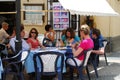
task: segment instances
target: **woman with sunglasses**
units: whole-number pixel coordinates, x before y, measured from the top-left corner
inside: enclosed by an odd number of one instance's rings
[[[40,47],[44,48],[42,47],[44,47],[39,41],[37,38],[38,36],[38,32],[36,28],[32,28],[29,33],[29,37],[28,37],[27,41],[30,46],[31,51],[32,50],[37,49]]]

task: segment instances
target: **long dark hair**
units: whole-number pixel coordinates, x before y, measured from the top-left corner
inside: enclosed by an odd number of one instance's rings
[[[38,36],[38,32],[36,28],[32,28],[29,33],[29,37],[30,39],[32,30],[35,30],[35,35],[36,33],[35,40]]]
[[[70,38],[74,38],[75,37],[75,33],[73,29],[71,28],[67,28],[65,34],[66,38],[68,38],[67,34],[66,36],[67,32],[70,32],[70,36],[71,34]]]

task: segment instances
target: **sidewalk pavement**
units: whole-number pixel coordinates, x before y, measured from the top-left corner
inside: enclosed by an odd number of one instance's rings
[[[108,66],[107,67],[104,59],[105,59],[102,55],[100,58],[100,67],[99,65],[98,70],[99,78],[95,79],[95,76],[90,77],[93,78],[90,80],[120,80],[120,51],[118,52],[107,53]]]

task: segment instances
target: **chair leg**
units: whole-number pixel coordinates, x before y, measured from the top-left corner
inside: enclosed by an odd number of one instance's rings
[[[80,68],[78,69],[79,71],[79,80],[84,80],[83,71],[82,73],[83,69],[84,68]]]
[[[71,68],[70,69],[70,80],[73,80],[73,70],[75,69]]]
[[[62,77],[62,73],[58,73],[58,80],[63,80]]]
[[[87,73],[89,80],[91,80],[88,68],[88,66],[86,66]]]
[[[107,57],[106,58],[106,53],[104,53],[105,60],[106,62],[107,67],[108,66]]]
[[[19,76],[20,80],[24,80],[24,76],[22,72],[19,73],[20,78]]]
[[[5,80],[6,78],[6,73],[4,73],[6,72],[2,73],[2,80]]]
[[[41,80],[41,74],[42,73],[38,72],[36,78],[36,80]]]
[[[95,61],[92,61],[93,66],[95,71],[96,77],[98,78],[97,66]]]
[[[40,73],[38,68],[36,69],[35,70],[35,80],[41,80],[41,77],[42,73],[41,71]]]

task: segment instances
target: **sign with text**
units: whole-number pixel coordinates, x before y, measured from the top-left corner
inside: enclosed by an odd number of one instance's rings
[[[53,29],[56,30],[63,30],[69,27],[69,12],[65,11],[59,2],[54,2],[53,5]]]

